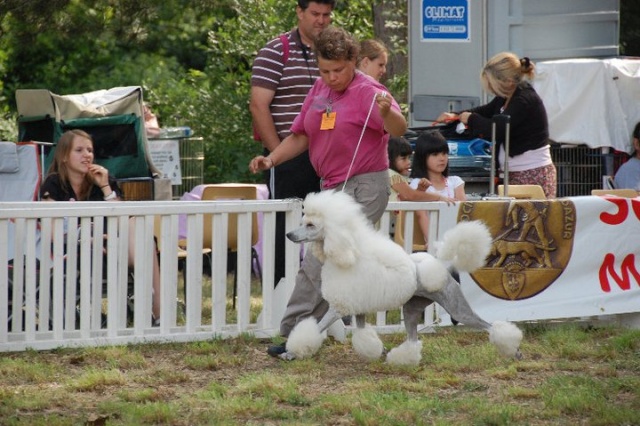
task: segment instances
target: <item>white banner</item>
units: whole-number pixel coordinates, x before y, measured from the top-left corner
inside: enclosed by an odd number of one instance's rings
[[[471,275],[462,274],[462,289],[476,312],[488,321],[499,320],[515,321],[570,318],[640,312],[640,198],[598,197],[586,196],[546,201],[523,200],[474,202],[461,203],[457,220],[484,220],[490,228],[494,239],[491,253],[485,267]]]

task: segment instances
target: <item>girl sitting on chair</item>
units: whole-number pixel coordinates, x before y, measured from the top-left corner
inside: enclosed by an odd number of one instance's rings
[[[110,177],[107,169],[94,163],[94,150],[92,137],[87,133],[77,128],[64,133],[58,141],[53,161],[49,169],[48,174],[40,189],[40,193],[42,201],[117,201],[121,200],[122,193],[115,179]],[[154,325],[158,325],[160,314],[160,274],[158,258],[154,251],[153,256],[153,273],[152,277],[153,287],[152,312]],[[128,260],[130,268],[134,265],[135,245],[135,227],[132,222],[129,228],[129,240]]]

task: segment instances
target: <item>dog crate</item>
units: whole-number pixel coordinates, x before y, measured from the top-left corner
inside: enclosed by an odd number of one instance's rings
[[[613,175],[627,154],[617,151],[607,154],[603,154],[601,148],[590,148],[585,145],[567,145],[551,144],[551,151],[552,158],[557,170],[557,197],[589,195],[593,189],[601,189],[603,185],[603,175]]]
[[[196,186],[203,184],[204,157],[204,142],[202,137],[188,137],[180,140],[179,147],[181,174],[182,175],[181,184],[173,186],[173,199],[179,199],[185,192],[189,192]]]

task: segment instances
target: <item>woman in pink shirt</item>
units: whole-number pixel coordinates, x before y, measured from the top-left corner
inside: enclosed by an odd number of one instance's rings
[[[267,156],[257,156],[250,163],[250,170],[255,173],[271,168],[308,150],[312,165],[322,180],[322,189],[340,189],[353,196],[363,207],[364,212],[372,223],[376,223],[385,211],[389,195],[389,186],[387,144],[388,135],[402,137],[408,125],[398,105],[385,86],[357,71],[356,64],[360,44],[345,30],[334,27],[328,27],[320,33],[314,44],[321,79],[316,80],[291,128],[292,134]],[[327,302],[322,299],[320,288],[320,262],[307,251],[299,274],[280,328],[281,334],[286,337],[298,321],[310,316],[320,320],[328,308]],[[273,356],[279,356],[287,351],[284,344],[268,348],[268,353]]]

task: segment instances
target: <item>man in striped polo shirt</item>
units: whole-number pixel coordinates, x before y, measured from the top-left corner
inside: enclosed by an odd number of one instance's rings
[[[316,60],[313,50],[313,43],[318,34],[330,24],[335,0],[298,0],[296,10],[298,21],[297,27],[268,42],[259,52],[253,63],[251,84],[250,109],[253,119],[254,137],[262,143],[265,156],[279,145],[282,140],[290,134],[290,127],[301,108],[305,98],[319,74]],[[310,192],[317,192],[321,189],[319,179],[309,160],[308,151],[263,173],[269,189],[271,199],[282,199],[294,197],[303,198]],[[275,266],[274,281],[276,285],[284,275],[285,228],[285,213],[278,213],[276,220]]]

